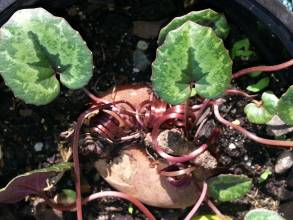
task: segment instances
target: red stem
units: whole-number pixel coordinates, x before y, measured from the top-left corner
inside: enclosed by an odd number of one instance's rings
[[[83,205],[94,200],[101,198],[108,197],[112,197],[121,198],[129,201],[135,205],[138,209],[144,213],[149,220],[156,220],[154,216],[152,214],[140,201],[135,198],[131,196],[120,192],[112,191],[103,191],[105,192],[101,192],[93,194],[84,199],[82,202]],[[54,203],[47,198],[45,196],[44,198],[46,201],[52,208],[57,209],[63,211],[69,211],[75,208],[75,204],[71,204],[67,205],[58,204]]]
[[[259,66],[247,68],[241,70],[233,74],[233,79],[235,79],[247,74],[257,71],[270,72],[276,71],[284,69],[293,65],[293,59],[292,59],[288,61],[277,65],[269,66]]]
[[[78,117],[77,123],[74,130],[72,150],[73,152],[74,172],[75,179],[76,199],[77,218],[78,220],[82,220],[82,207],[81,196],[80,177],[80,168],[79,164],[78,147],[80,132],[80,130],[84,120],[88,114],[100,108],[100,105],[99,107],[95,107],[84,112]]]
[[[198,200],[192,209],[184,219],[185,220],[190,220],[195,214],[200,206],[204,200],[207,194],[207,183],[205,182],[203,182],[203,185],[201,194]]]
[[[228,121],[221,116],[219,112],[219,106],[218,104],[214,104],[213,106],[214,112],[215,117],[216,115],[217,120],[227,126],[229,126],[233,128],[241,133],[248,138],[253,140],[257,142],[265,145],[269,145],[281,147],[293,147],[293,141],[289,141],[275,140],[267,139],[259,137],[256,135],[245,129],[240,126],[234,124],[229,121]]]
[[[227,89],[225,92],[225,94],[232,95],[240,95],[247,98],[253,98],[257,96],[258,95],[250,95],[247,93],[243,91],[235,89]]]
[[[88,95],[88,97],[96,103],[109,103],[109,102],[103,99],[99,98],[93,94],[88,90],[85,88],[81,89]]]
[[[218,217],[220,217],[221,220],[226,220],[226,218],[220,211],[212,202],[211,200],[207,199],[207,203],[208,205]]]

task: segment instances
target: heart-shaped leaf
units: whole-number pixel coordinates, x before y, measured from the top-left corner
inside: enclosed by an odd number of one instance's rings
[[[213,197],[215,199],[221,202],[231,201],[242,198],[245,194],[251,190],[252,184],[252,180],[249,178],[243,175],[237,175],[223,174],[209,179],[208,184],[208,189],[209,195]]]
[[[0,189],[0,203],[14,203],[23,199],[28,195],[34,194],[35,195],[41,195],[44,189],[47,185],[46,180],[53,174],[59,172],[63,172],[67,170],[71,169],[73,163],[66,162],[57,164],[50,167],[31,171],[16,177],[9,182],[6,187]]]
[[[244,220],[286,220],[282,217],[276,212],[262,208],[258,208],[260,209],[255,209],[250,211],[245,215]]]
[[[289,125],[293,125],[293,85],[291,85],[288,89],[281,97],[278,103],[277,109],[278,113],[278,115],[285,123]]]
[[[34,9],[25,9],[15,12],[8,22],[4,24],[0,30],[0,37],[1,41],[0,48],[0,72],[5,81],[6,85],[11,88],[15,96],[30,104],[41,105],[49,103],[59,94],[60,86],[57,78],[60,78],[61,83],[71,89],[77,89],[86,85],[92,76],[92,54],[78,32],[71,28],[71,26],[62,18],[54,16],[41,7]]]
[[[224,15],[216,12],[214,10],[210,9],[206,9],[204,10],[191,12],[183,16],[174,18],[172,21],[163,28],[161,30],[159,34],[158,40],[158,44],[161,45],[164,41],[166,37],[169,32],[176,29],[188,21],[191,21],[203,26],[207,26],[213,28],[217,36],[224,39],[228,36],[229,32],[229,26]]]
[[[262,104],[250,103],[249,104],[245,106],[244,111],[246,115],[248,120],[252,123],[259,124],[265,124],[270,121],[276,112],[277,107],[279,99],[271,92],[268,91],[263,93],[261,98],[262,100]]]
[[[196,93],[206,98],[215,98],[221,95],[230,84],[232,72],[232,62],[227,51],[224,46],[222,40],[218,38],[212,29],[207,27],[201,26],[192,22],[188,21],[176,29],[169,32],[162,46],[158,47],[156,59],[153,64],[152,67],[153,72],[152,77],[153,88],[162,99],[171,104],[178,104],[183,102],[190,96],[192,88],[190,83],[194,82]]]

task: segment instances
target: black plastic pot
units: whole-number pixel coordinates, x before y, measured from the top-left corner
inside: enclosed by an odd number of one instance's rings
[[[276,63],[282,61],[282,58],[290,58],[283,52],[283,47],[292,58],[293,54],[293,13],[290,11],[277,0],[265,1],[267,0],[201,0],[199,4],[205,7],[210,7],[220,11],[224,12],[227,17],[243,30],[248,37],[253,41],[254,45],[257,45],[258,49],[269,63]],[[78,0],[0,0],[0,25],[6,22],[9,18],[17,9],[31,7],[41,6],[52,10],[57,9],[64,8],[77,1]],[[270,50],[268,53],[268,47]],[[260,27],[262,28],[260,32]]]

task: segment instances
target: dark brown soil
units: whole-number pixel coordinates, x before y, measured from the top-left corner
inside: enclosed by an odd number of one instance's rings
[[[87,87],[96,94],[116,84],[127,82],[149,81],[151,70],[150,64],[145,70],[139,72],[133,68],[133,56],[137,43],[141,38],[133,34],[132,30],[134,21],[161,21],[165,23],[172,18],[188,11],[179,1],[162,0],[124,1],[102,1],[87,0],[60,11],[53,13],[65,17],[75,29],[79,30],[94,55],[94,77]],[[19,174],[55,163],[61,160],[58,150],[59,137],[60,133],[72,127],[78,116],[81,112],[88,108],[89,100],[82,91],[69,91],[63,88],[62,93],[55,101],[48,105],[40,107],[27,105],[14,97],[1,79],[0,84],[0,145],[4,154],[4,165],[0,170],[0,187],[5,186],[9,180]],[[258,179],[261,173],[268,168],[272,168],[280,151],[260,145],[248,140],[234,130],[220,125],[223,129],[215,151],[220,165],[219,172],[224,173],[244,174],[254,179],[254,188],[244,199],[231,203],[219,204],[219,209],[224,213],[232,216],[236,219],[241,219],[244,213],[248,210],[255,207],[265,207],[276,210],[278,208],[286,174],[278,176],[274,174],[264,183],[258,183]],[[112,199],[104,199],[101,201],[93,202],[85,206],[85,219],[145,219],[134,207],[133,214],[127,212],[130,204]],[[234,96],[228,98],[221,111],[226,118],[231,121],[238,119],[244,127],[264,137],[268,137],[263,126],[250,125],[245,118],[243,110],[247,100]],[[18,219],[34,219],[33,205],[27,201],[12,205],[4,205],[0,207],[0,219],[14,219],[10,215]],[[93,170],[90,163],[82,157],[83,174],[90,193],[111,188],[104,181],[98,178],[98,174]],[[158,219],[170,220],[183,218],[189,210],[167,210],[151,208],[151,210]],[[150,62],[155,59],[156,39],[152,39],[142,39],[149,44],[147,49],[144,53]],[[234,41],[245,35],[232,25],[232,32],[229,38],[225,43],[229,49]],[[260,55],[249,61],[239,65],[240,61],[236,61],[234,66],[237,70],[241,67],[263,62]],[[244,89],[253,79],[246,77],[232,86]],[[274,77],[270,88],[280,95],[280,87],[286,88],[287,84],[275,86],[275,80],[279,79]],[[60,184],[69,188],[73,188],[73,184],[68,175],[63,178]],[[64,219],[75,219],[74,214],[70,213],[65,213]],[[38,143],[43,143],[42,150],[37,152],[34,147]],[[201,213],[208,213],[212,212],[204,205],[200,210]]]

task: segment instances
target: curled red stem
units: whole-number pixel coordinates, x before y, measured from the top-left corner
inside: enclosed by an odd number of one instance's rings
[[[292,59],[288,61],[277,65],[269,66],[259,66],[247,68],[241,70],[233,74],[233,79],[235,79],[247,74],[257,71],[270,72],[276,71],[284,69],[293,65],[293,59]]]
[[[203,185],[201,194],[198,200],[192,209],[184,219],[185,220],[190,220],[195,214],[202,203],[204,201],[207,194],[207,183],[205,182],[203,182]]]
[[[217,104],[213,104],[214,114],[218,121],[227,126],[229,126],[238,131],[248,138],[262,144],[267,145],[282,147],[288,147],[286,148],[293,147],[293,141],[289,141],[275,140],[267,139],[259,137],[253,133],[245,129],[240,126],[236,125],[229,121],[228,121],[221,116],[219,112],[219,105]]]
[[[140,201],[135,198],[131,196],[120,192],[112,191],[103,191],[105,192],[101,192],[93,194],[82,200],[82,205],[87,204],[87,203],[100,198],[108,197],[112,197],[121,198],[129,201],[135,205],[138,209],[144,213],[149,220],[156,220],[154,216],[152,214]],[[44,198],[46,201],[52,208],[57,209],[63,211],[69,211],[74,209],[75,207],[75,203],[67,205],[58,204],[54,203],[47,198],[45,196]]]

